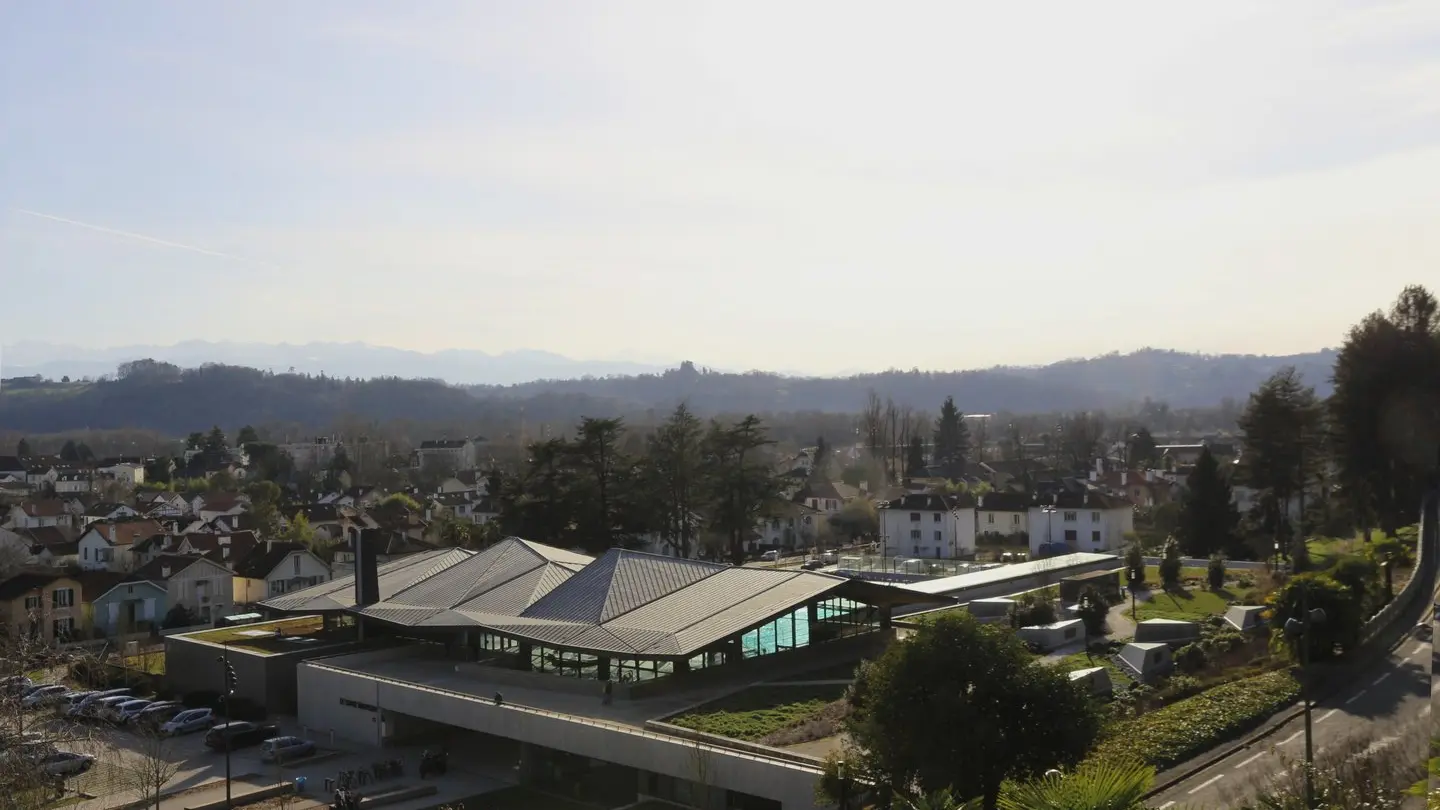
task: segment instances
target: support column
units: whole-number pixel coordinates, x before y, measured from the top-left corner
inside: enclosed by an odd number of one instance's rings
[[[673,673],[677,675],[689,673],[691,670],[690,659],[688,658],[673,661]]]
[[[609,680],[611,676],[611,659],[608,657],[599,657],[597,660],[597,678],[602,681]]]
[[[743,660],[743,645],[742,640],[738,638],[734,638],[726,641],[724,647],[724,659],[726,664],[738,663]]]
[[[526,642],[522,642],[518,645],[517,656],[517,663],[516,668],[524,671],[528,671],[532,669],[532,645]]]
[[[889,605],[884,605],[880,607],[880,627],[882,630],[891,628],[892,624],[892,607]]]

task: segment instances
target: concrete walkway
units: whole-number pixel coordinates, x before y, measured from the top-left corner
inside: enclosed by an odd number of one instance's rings
[[[1136,623],[1129,613],[1131,609],[1131,601],[1127,593],[1122,602],[1111,607],[1108,613],[1106,621],[1107,629],[1107,638],[1113,641],[1125,639],[1133,640],[1136,628]],[[1147,589],[1135,592],[1135,604],[1151,601],[1152,592]]]

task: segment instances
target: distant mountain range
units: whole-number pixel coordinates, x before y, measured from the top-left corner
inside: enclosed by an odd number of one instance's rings
[[[0,347],[0,378],[38,376],[58,380],[67,376],[74,380],[113,374],[120,363],[147,358],[189,368],[209,363],[250,367],[281,373],[290,371],[344,378],[398,377],[440,379],[456,384],[506,385],[542,379],[654,373],[679,363],[679,359],[646,363],[626,360],[576,360],[546,351],[523,350],[491,354],[475,350],[450,350],[428,353],[358,343],[317,342],[308,344],[190,341],[168,346],[142,345],[102,349],[90,349],[29,341]]]
[[[264,363],[262,372],[214,354],[189,354],[197,344],[182,344],[154,358],[175,364],[123,379],[86,385],[15,380],[36,366],[5,366],[0,393],[0,429],[41,433],[86,428],[144,427],[174,435],[208,427],[281,422],[308,429],[325,429],[342,417],[375,421],[408,420],[492,429],[496,419],[509,424],[522,413],[537,422],[571,422],[581,417],[663,412],[683,400],[701,414],[812,412],[855,413],[863,409],[870,391],[920,410],[935,412],[948,395],[967,413],[1037,413],[1097,409],[1126,409],[1149,399],[1177,408],[1214,407],[1229,399],[1237,406],[1278,368],[1294,366],[1321,397],[1330,395],[1335,350],[1288,356],[1206,355],[1151,349],[1031,367],[1006,367],[954,372],[891,371],[832,378],[804,377],[758,372],[739,374],[699,368],[689,361],[662,371],[625,372],[627,364],[584,364],[539,352],[513,353],[495,358],[476,352],[424,354],[346,344],[318,344],[307,347],[267,347],[286,361]],[[552,379],[509,384],[455,385],[483,371],[493,377],[548,376]],[[314,372],[290,374],[286,363],[308,353]],[[578,367],[620,376],[563,377]],[[451,356],[468,356],[473,365],[444,364]],[[71,378],[116,371],[111,365],[85,375],[72,368]],[[323,355],[315,346],[343,348]],[[184,371],[207,362],[218,366]],[[521,357],[542,358],[525,365]],[[349,365],[331,362],[345,356]]]

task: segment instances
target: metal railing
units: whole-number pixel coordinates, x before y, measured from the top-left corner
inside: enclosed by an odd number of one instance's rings
[[[1383,632],[1417,597],[1436,562],[1435,548],[1427,548],[1435,543],[1436,526],[1433,513],[1437,505],[1437,496],[1431,494],[1422,505],[1417,542],[1415,569],[1409,580],[1399,593],[1386,606],[1364,623],[1361,635],[1362,646],[1371,642]]]
[[[372,679],[399,686],[447,697],[453,697],[536,715],[615,731],[671,744],[685,745],[686,741],[677,737],[654,732],[623,723],[601,720],[549,710],[505,700],[499,705],[495,700],[468,693],[421,684],[372,673],[347,669],[333,665],[321,664],[312,659],[301,665],[352,676]],[[811,765],[807,765],[779,756],[769,756],[691,740],[691,746],[711,753],[770,763],[819,774],[822,768]]]

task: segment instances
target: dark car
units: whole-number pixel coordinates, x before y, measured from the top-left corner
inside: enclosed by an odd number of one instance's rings
[[[267,740],[278,736],[278,727],[272,724],[263,725],[242,721],[221,724],[213,727],[205,734],[204,745],[217,751],[233,750],[258,745]]]
[[[825,563],[820,559],[812,559],[804,562],[801,567],[805,570],[817,570],[824,567]]]

